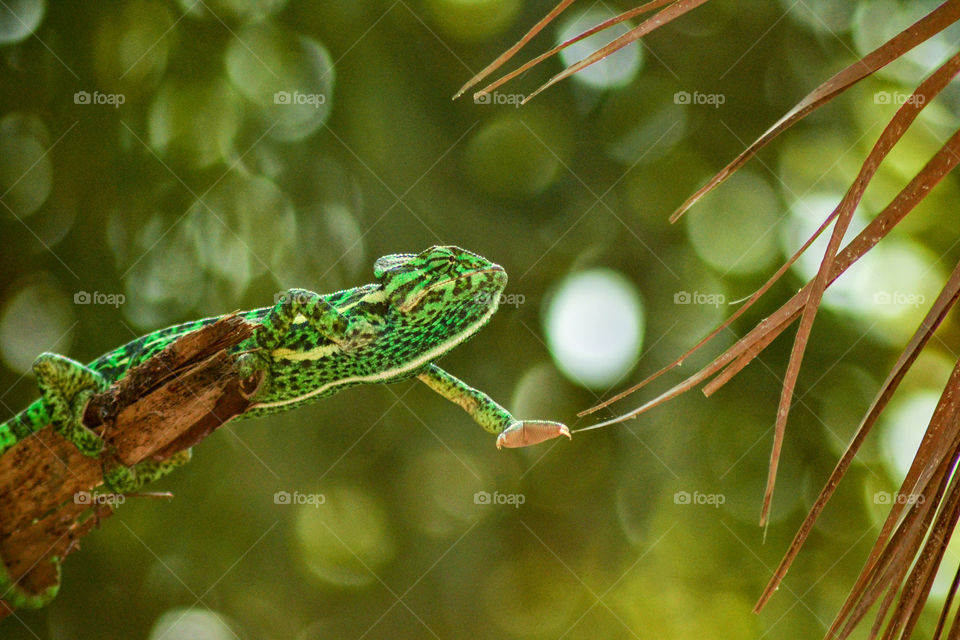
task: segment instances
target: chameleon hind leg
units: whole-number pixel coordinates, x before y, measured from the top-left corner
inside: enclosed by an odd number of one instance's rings
[[[504,408],[486,394],[473,388],[435,365],[430,364],[417,378],[440,395],[460,406],[486,431],[498,436],[496,443],[498,448],[507,447],[521,447],[536,444],[562,435],[571,438],[570,431],[565,425],[557,422],[537,420],[518,420]]]
[[[36,609],[44,607],[54,599],[59,591],[61,571],[60,564],[60,558],[53,556],[44,561],[52,563],[55,573],[53,584],[40,593],[31,593],[24,590],[10,575],[1,558],[0,560],[0,596],[12,609]]]
[[[189,462],[192,454],[190,449],[185,449],[162,461],[146,460],[132,467],[120,466],[109,470],[104,473],[104,482],[111,491],[122,494],[138,491],[143,485],[157,480]]]
[[[72,443],[85,455],[97,458],[103,447],[103,439],[82,424],[84,406],[91,396],[104,391],[109,387],[109,383],[104,376],[82,364],[64,356],[51,353],[43,353],[34,361],[33,368],[42,397],[48,407],[50,417],[55,431]]]

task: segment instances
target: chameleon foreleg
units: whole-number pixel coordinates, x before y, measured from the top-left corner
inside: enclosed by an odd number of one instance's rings
[[[370,342],[376,337],[374,327],[363,317],[349,317],[343,314],[320,295],[312,291],[301,289],[290,289],[266,316],[254,334],[254,342],[264,350],[271,351],[283,344],[292,326],[300,318],[307,322],[323,336],[329,339],[346,351],[351,350]]]
[[[42,396],[49,409],[49,413],[54,429],[61,435],[76,446],[86,456],[97,457],[103,448],[103,440],[95,433],[82,424],[84,408],[88,399],[94,394],[105,391],[109,386],[109,382],[100,374],[86,366],[69,358],[57,354],[43,353],[35,361],[33,367]]]
[[[550,421],[526,420],[517,420],[504,408],[486,394],[473,388],[435,365],[431,364],[417,377],[425,384],[439,394],[462,407],[483,429],[497,436],[497,447],[521,447],[539,443],[549,439],[563,435],[570,438],[569,429],[563,424]]]
[[[191,458],[191,449],[185,449],[162,461],[146,460],[132,467],[117,467],[108,471],[104,475],[104,481],[108,488],[117,493],[131,493],[139,490],[143,485],[161,478],[177,468],[189,462]]]

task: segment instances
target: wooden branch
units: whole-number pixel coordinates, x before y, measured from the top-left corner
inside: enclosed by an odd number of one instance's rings
[[[93,491],[103,484],[103,471],[117,465],[130,466],[148,460],[161,461],[200,442],[215,429],[245,411],[263,379],[261,374],[242,380],[236,376],[234,365],[236,355],[226,351],[251,336],[254,327],[236,315],[227,316],[212,324],[181,337],[164,350],[130,371],[123,379],[89,401],[84,414],[84,423],[105,438],[106,446],[101,459],[88,458],[48,426],[17,445],[0,458],[0,555],[9,575],[21,590],[38,595],[58,586],[62,558],[78,548],[79,539],[114,512],[113,500],[100,500]],[[13,612],[10,604],[0,599],[0,619]]]

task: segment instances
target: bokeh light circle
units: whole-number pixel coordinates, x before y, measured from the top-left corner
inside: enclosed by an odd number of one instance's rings
[[[468,142],[465,153],[466,171],[476,185],[491,195],[507,198],[526,199],[542,193],[559,178],[567,146],[562,126],[552,127],[549,119],[553,114],[546,114],[541,118],[533,111],[522,118],[512,115],[501,116],[485,124]]]
[[[560,370],[575,383],[591,388],[604,388],[613,384],[631,370],[638,359],[643,340],[644,326],[644,307],[639,294],[631,281],[618,272],[603,267],[574,274],[562,282],[554,293],[546,312],[545,327],[549,348]]]
[[[233,624],[229,622],[222,616],[209,609],[191,608],[181,608],[170,609],[159,617],[151,630],[148,640],[235,640],[238,636]]]
[[[324,490],[322,504],[298,504],[295,528],[296,546],[303,563],[312,575],[327,583],[343,587],[361,587],[376,581],[375,573],[393,557],[395,547],[386,510],[377,498],[359,486],[341,485]]]
[[[69,297],[52,276],[40,274],[7,296],[0,311],[0,356],[7,367],[18,373],[29,371],[37,355],[45,351],[68,352],[70,347],[70,331],[74,324],[75,313]]]
[[[778,254],[776,227],[781,213],[776,195],[764,180],[746,170],[740,170],[719,187],[705,196],[685,216],[687,235],[697,254],[706,262],[723,274],[744,275],[766,271]]]
[[[278,140],[291,141],[302,140],[316,131],[328,118],[332,108],[334,77],[333,61],[326,49],[315,39],[290,32],[270,23],[258,23],[247,26],[228,46],[225,55],[225,65],[227,76],[234,87],[258,109],[270,136]]]
[[[473,42],[487,39],[503,31],[512,25],[522,8],[523,3],[519,0],[425,0],[424,5],[431,15],[433,23],[444,33],[460,41]]]
[[[34,33],[43,20],[46,10],[46,0],[6,0],[0,9],[0,46],[21,42]]]
[[[639,71],[643,63],[642,51],[636,41],[619,50],[573,75],[571,81],[595,89],[606,89],[620,87],[629,83]],[[621,22],[591,36],[572,44],[560,52],[559,56],[566,67],[583,59],[615,39],[629,32],[633,26],[626,22]],[[603,5],[595,6],[572,16],[561,23],[558,30],[557,45],[619,14]]]
[[[48,200],[53,187],[53,165],[49,150],[48,132],[38,117],[13,112],[0,120],[0,192],[4,206],[0,208],[0,215],[8,216],[13,215],[20,218],[33,214]]]

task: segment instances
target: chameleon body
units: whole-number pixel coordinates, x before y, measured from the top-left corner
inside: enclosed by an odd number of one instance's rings
[[[245,376],[263,370],[265,378],[250,407],[238,418],[255,417],[292,409],[358,384],[389,383],[416,377],[438,393],[462,407],[485,430],[497,436],[497,447],[525,446],[570,433],[565,425],[551,421],[517,420],[500,404],[436,366],[435,361],[479,331],[495,312],[508,278],[503,268],[478,255],[453,246],[436,246],[417,254],[395,254],[379,258],[374,265],[375,283],[327,294],[292,288],[273,306],[244,312],[239,315],[257,326],[252,337],[236,346],[238,375]],[[38,357],[33,367],[42,397],[0,426],[0,454],[49,424],[88,456],[99,457],[104,441],[80,422],[87,399],[121,379],[133,367],[149,359],[182,335],[217,321],[219,316],[168,327],[136,339],[85,365],[60,355],[45,353]],[[104,482],[113,492],[130,492],[189,461],[189,449],[161,462],[147,461],[130,468],[114,468],[104,474]],[[23,592],[9,579],[0,561],[0,597],[19,609],[42,606],[56,594],[56,587],[41,595]]]

